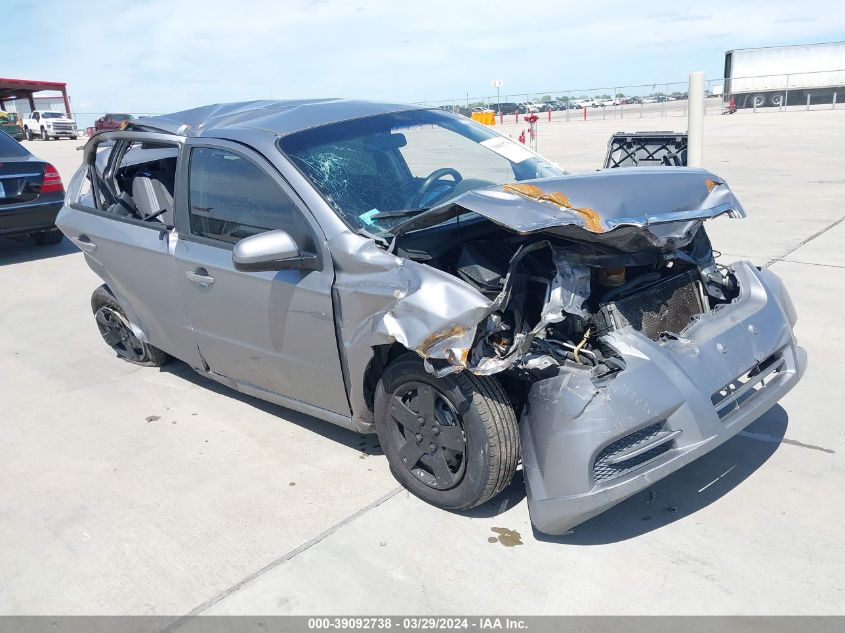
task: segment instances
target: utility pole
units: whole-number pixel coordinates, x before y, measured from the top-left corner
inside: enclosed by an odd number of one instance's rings
[[[495,88],[497,92],[497,114],[501,112],[500,90],[503,85],[503,81],[501,80],[495,79],[491,81],[491,86]]]

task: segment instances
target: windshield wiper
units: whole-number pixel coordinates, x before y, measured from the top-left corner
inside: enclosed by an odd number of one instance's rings
[[[432,207],[420,207],[418,208],[405,209],[393,211],[381,211],[370,216],[371,219],[384,219],[405,217],[417,214],[430,209]]]

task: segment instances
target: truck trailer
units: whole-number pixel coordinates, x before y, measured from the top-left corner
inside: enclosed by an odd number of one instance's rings
[[[810,104],[831,103],[845,101],[845,42],[727,50],[725,55],[724,86],[723,98],[727,103],[733,97],[736,108],[795,105],[805,105],[809,96]]]

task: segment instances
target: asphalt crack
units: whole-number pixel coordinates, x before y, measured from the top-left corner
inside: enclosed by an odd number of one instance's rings
[[[834,228],[845,221],[845,215],[829,225],[805,239],[792,248],[788,250],[783,254],[768,261],[764,266],[767,268],[774,264],[784,259],[797,250],[811,241],[819,237],[828,231]]]
[[[836,454],[835,450],[815,445],[805,443],[795,440],[773,436],[768,434],[758,433],[747,431],[742,431],[737,435],[755,440],[778,444],[782,443],[818,451],[830,454]]]
[[[217,603],[239,590],[249,583],[282,564],[294,558],[320,542],[338,530],[397,495],[404,488],[400,486],[328,528],[315,537],[264,566],[230,587],[222,591],[193,609],[185,615],[161,630],[162,633],[174,631],[183,625],[189,620],[207,610]]]

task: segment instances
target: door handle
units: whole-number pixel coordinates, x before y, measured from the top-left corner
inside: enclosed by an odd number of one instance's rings
[[[186,276],[190,281],[199,285],[202,287],[206,288],[214,284],[214,277],[209,276],[207,270],[203,268],[199,268],[195,270],[186,272]]]
[[[94,251],[97,247],[95,243],[91,241],[89,237],[85,234],[81,234],[77,237],[72,239],[75,244],[83,251],[89,253]]]

